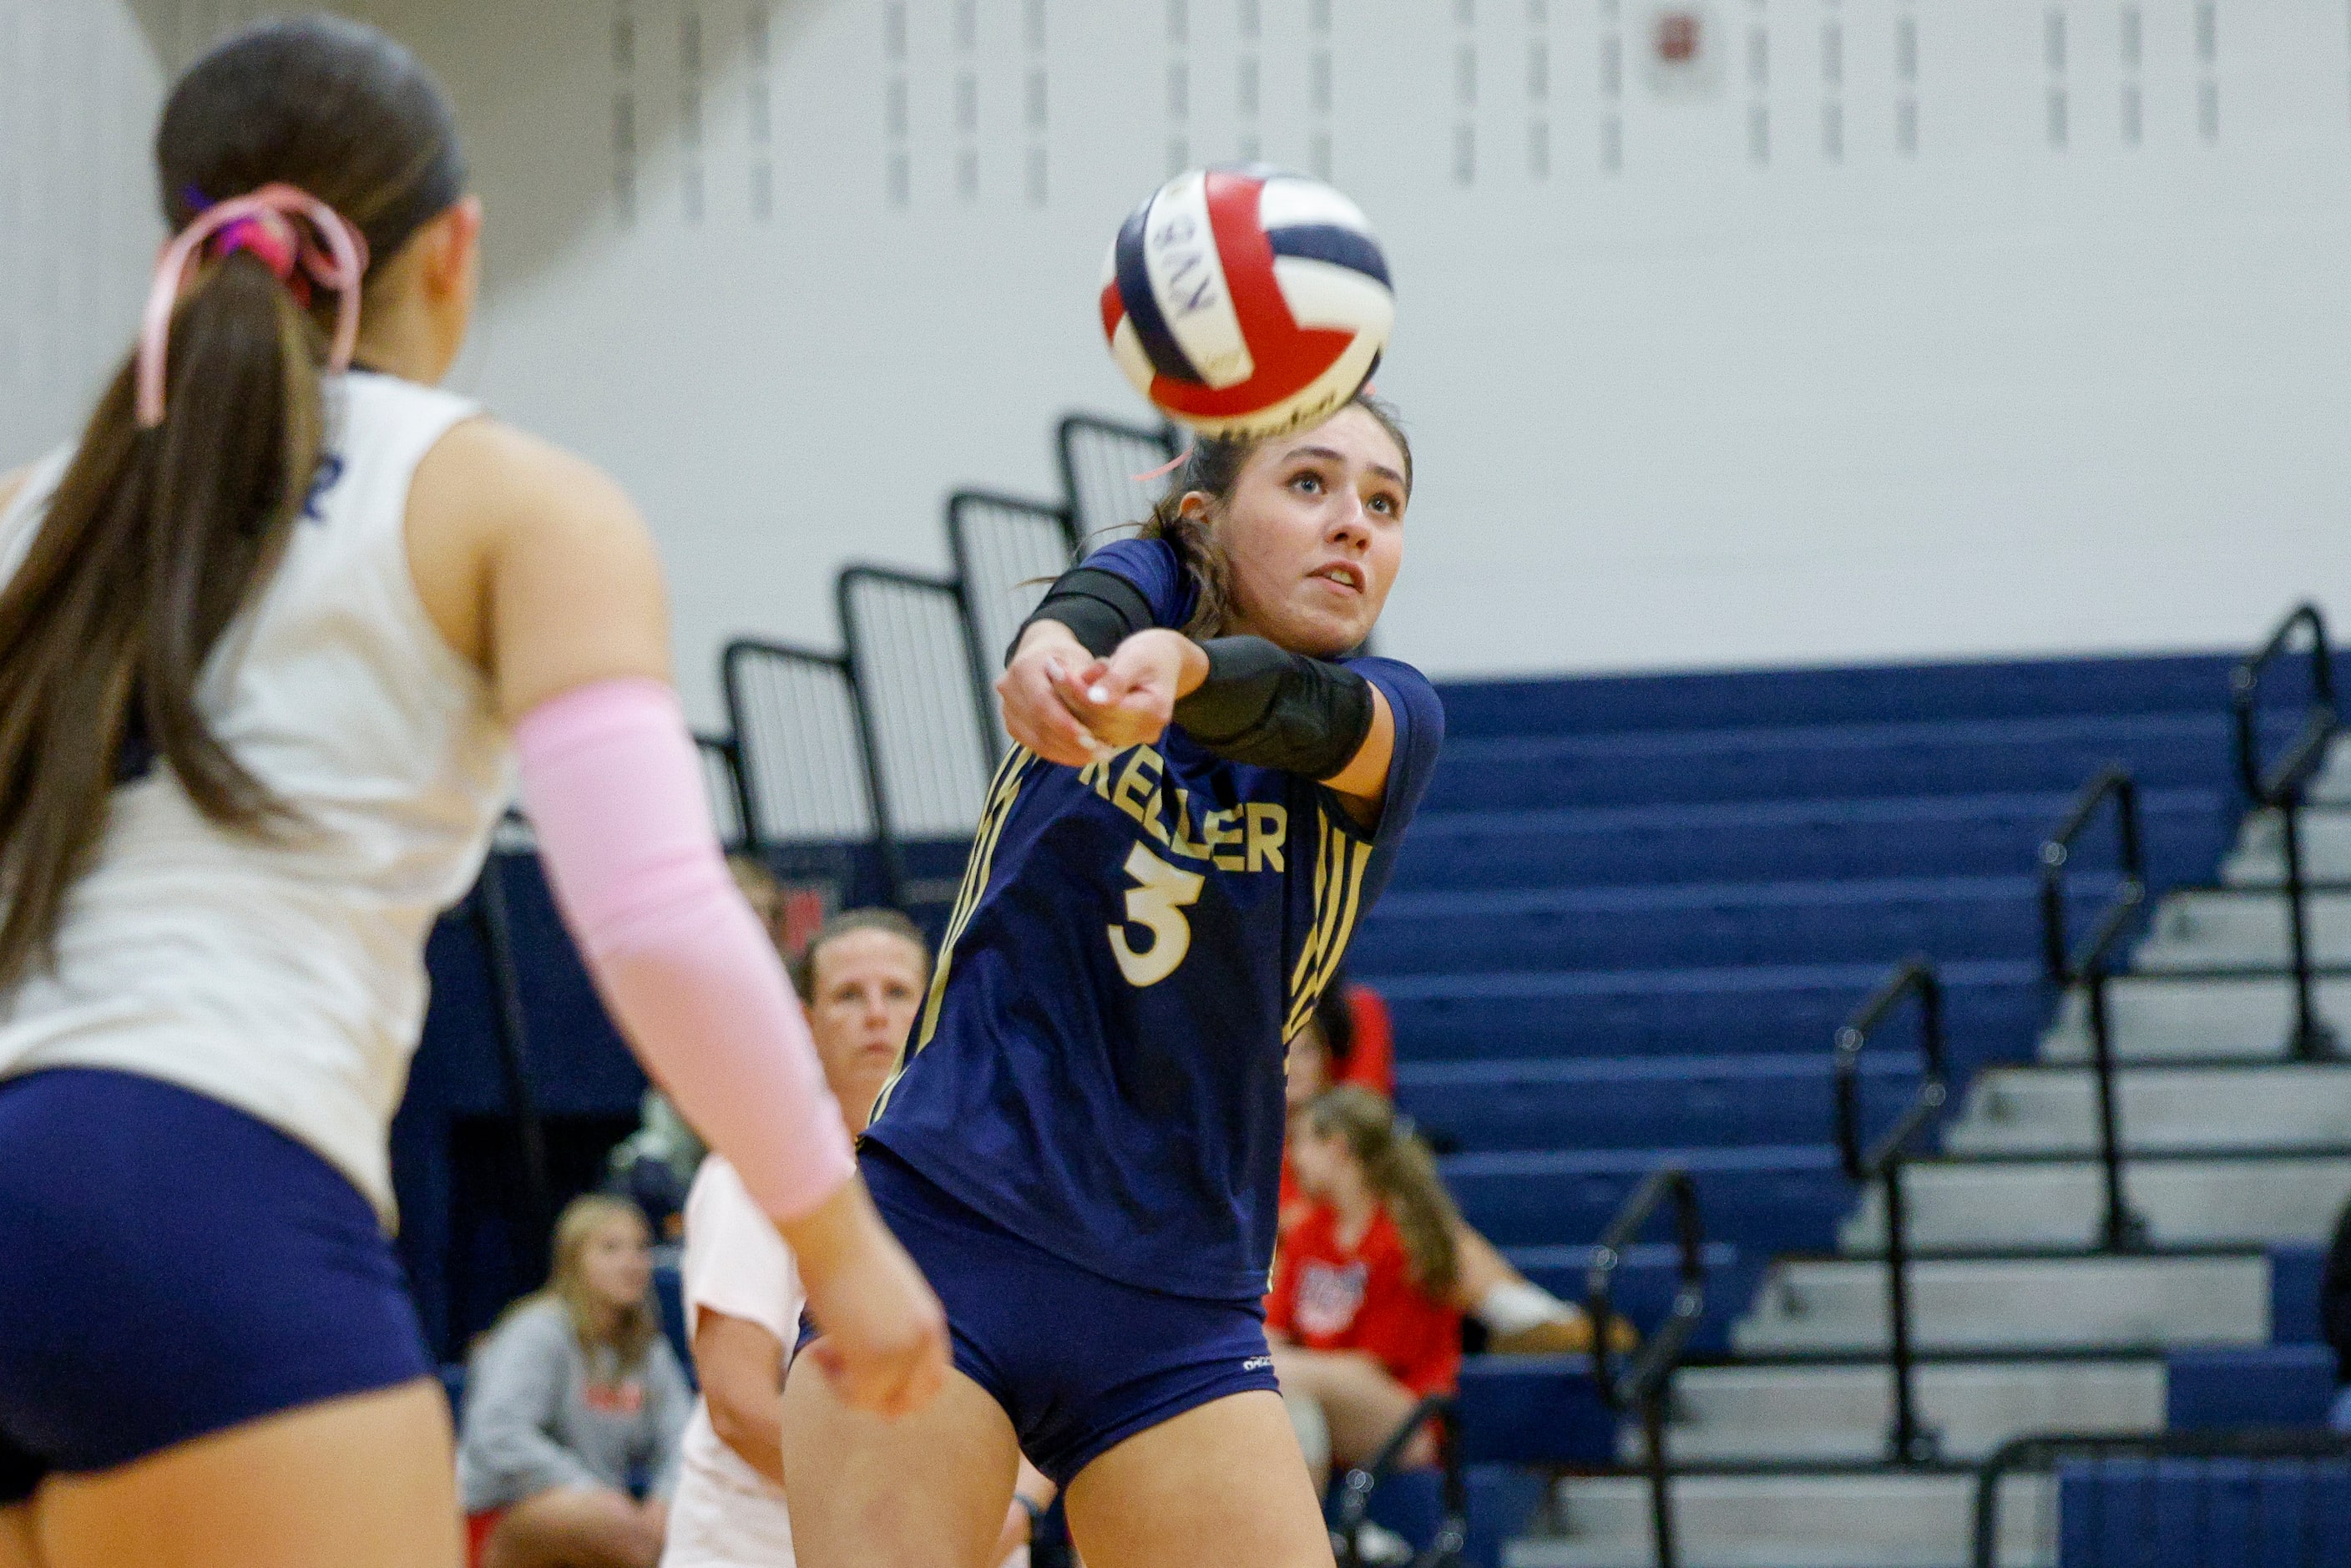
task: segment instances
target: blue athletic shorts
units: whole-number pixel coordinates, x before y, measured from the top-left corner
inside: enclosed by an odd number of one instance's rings
[[[860,1163],[881,1215],[939,1294],[949,1320],[955,1364],[1004,1407],[1029,1459],[1059,1486],[1065,1486],[1091,1462],[1125,1438],[1229,1394],[1278,1388],[1264,1332],[1262,1301],[1216,1301],[1167,1294],[1111,1281],[1037,1247],[960,1203],[883,1147],[868,1144]]]
[[[0,1082],[0,1506],[27,1499],[47,1473],[103,1471],[209,1433],[318,1401],[405,1384],[431,1371],[417,1317],[374,1209],[347,1177],[306,1146],[246,1113],[184,1089],[127,1073],[68,1069],[44,1071]]]

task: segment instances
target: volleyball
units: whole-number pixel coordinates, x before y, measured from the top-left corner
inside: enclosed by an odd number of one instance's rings
[[[1138,391],[1171,417],[1211,436],[1264,436],[1315,423],[1346,402],[1368,381],[1386,344],[1395,313],[1385,257],[1361,210],[1323,181],[1259,165],[1192,170],[1169,181],[1127,218],[1112,244],[1100,298],[1102,324],[1113,358]]]

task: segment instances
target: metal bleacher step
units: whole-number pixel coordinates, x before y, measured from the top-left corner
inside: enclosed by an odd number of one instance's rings
[[[2114,1255],[2022,1253],[1928,1258],[1912,1261],[1908,1272],[1914,1342],[1920,1349],[1994,1353],[2030,1348],[2138,1349],[2176,1343],[2259,1344],[2272,1334],[2271,1261],[2257,1250],[2217,1249]],[[1873,1353],[1887,1342],[1885,1264],[1874,1259],[1791,1259],[1770,1268],[1750,1315],[1731,1328],[1732,1347],[1741,1354],[1812,1351]]]
[[[2293,1025],[2294,1003],[2290,975],[2275,961],[2256,967],[2201,967],[2183,962],[2168,972],[2143,972],[2116,976],[2108,986],[2108,1017],[2117,1061],[2128,1061],[2194,1059],[2278,1060],[2283,1058]],[[2062,998],[2055,1019],[2043,1038],[2039,1053],[2045,1062],[2078,1064],[2092,1054],[2085,998],[2076,989]],[[2351,967],[2316,977],[2315,998],[2321,1012],[2351,1020]]]
[[[2224,886],[2173,892],[2159,902],[2147,937],[2135,951],[2135,963],[2140,972],[2255,967],[2276,968],[2289,961],[2288,904],[2282,891],[2272,886]],[[2331,883],[2309,888],[2305,904],[2310,955],[2314,964],[2351,964],[2351,887]]]
[[[1677,1464],[1762,1459],[1870,1461],[1884,1458],[1893,1407],[1889,1373],[1884,1363],[1810,1365],[1750,1364],[1687,1367],[1677,1378],[1667,1448]],[[2050,1430],[2127,1432],[2160,1429],[2166,1419],[2167,1373],[2161,1358],[2143,1354],[2112,1359],[1934,1361],[1918,1366],[1915,1387],[1922,1421],[1939,1431],[1943,1456],[1957,1460],[1978,1458],[2018,1433]],[[1641,1463],[1646,1450],[1636,1426],[1627,1425],[1620,1453],[1626,1464]]]
[[[1672,1488],[1682,1568],[1959,1568],[1968,1561],[1972,1534],[1973,1473],[1943,1467],[1903,1471],[1870,1466],[1839,1472],[1815,1469],[1799,1473],[1692,1473],[1677,1478]],[[1507,1547],[1502,1562],[1510,1568],[1648,1568],[1653,1563],[1647,1483],[1636,1476],[1565,1479],[1555,1489],[1549,1530]],[[2019,1476],[2003,1484],[1998,1562],[2005,1568],[2053,1563],[2054,1490],[2045,1478]]]
[[[2299,829],[2304,878],[2313,883],[2351,883],[2351,810],[2341,801],[2305,806]],[[2238,847],[2223,861],[2222,882],[2232,886],[2282,886],[2285,875],[2282,814],[2271,809],[2249,813],[2241,822]]]
[[[2225,1061],[2126,1067],[2116,1075],[2117,1116],[2123,1146],[2128,1152],[2351,1145],[2351,1063]],[[1995,1067],[1979,1075],[1967,1092],[1961,1115],[1943,1129],[1945,1151],[1957,1155],[2030,1152],[2087,1155],[2096,1148],[2094,1075],[2081,1067],[2048,1065]]]
[[[2127,1205],[2146,1224],[2155,1245],[2200,1246],[2325,1239],[2351,1195],[2351,1147],[2339,1144],[2322,1152],[2246,1150],[2136,1155],[2125,1167],[2124,1188]],[[1986,1155],[1916,1161],[1906,1166],[1903,1180],[1913,1248],[2088,1245],[2097,1238],[2104,1211],[2103,1167],[2097,1161],[2074,1156]],[[1839,1228],[1840,1244],[1847,1251],[1876,1250],[1885,1246],[1883,1189],[1873,1186]]]

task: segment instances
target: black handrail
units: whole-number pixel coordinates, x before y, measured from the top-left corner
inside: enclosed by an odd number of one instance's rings
[[[727,643],[721,653],[721,687],[738,753],[746,732],[747,702],[738,668],[746,654],[777,658],[839,674],[857,733],[858,765],[866,789],[872,840],[880,860],[886,902],[899,904],[906,877],[897,841],[887,826],[886,791],[873,740],[873,730],[855,665],[846,654],[827,653],[799,645],[741,637]],[[747,840],[757,852],[767,849],[756,770],[746,761],[738,775],[743,787]]]
[[[1915,956],[1902,963],[1836,1033],[1834,1067],[1837,1138],[1844,1174],[1858,1185],[1881,1182],[1884,1193],[1890,1360],[1894,1416],[1888,1439],[1889,1458],[1900,1464],[1928,1463],[1939,1456],[1939,1435],[1918,1420],[1915,1394],[1915,1367],[1907,1285],[1908,1239],[1901,1173],[1912,1140],[1931,1124],[1948,1099],[1941,984],[1931,963]],[[1859,1060],[1872,1032],[1907,998],[1917,997],[1923,1078],[1919,1088],[1890,1130],[1875,1145],[1865,1149]]]
[[[2351,1455],[2351,1436],[2322,1428],[2252,1427],[2135,1433],[2043,1434],[2020,1436],[2004,1442],[1978,1465],[1974,1484],[1972,1562],[1976,1568],[1997,1568],[2001,1481],[2008,1473],[2052,1468],[2067,1456],[2102,1458],[2119,1455],[2193,1458],[2316,1458]]]
[[[2337,1037],[2315,1007],[2308,940],[2305,883],[2298,822],[2309,780],[2322,766],[2340,725],[2335,696],[2329,642],[2323,615],[2314,603],[2303,603],[2286,616],[2262,647],[2238,665],[2231,676],[2236,766],[2240,782],[2253,804],[2280,812],[2295,1008],[2294,1053],[2305,1060],[2335,1055]],[[2301,734],[2276,764],[2265,771],[2262,765],[2257,721],[2261,677],[2265,670],[2288,651],[2294,631],[2306,625],[2309,634],[2311,698]]]
[[[750,845],[755,838],[750,822],[747,796],[740,749],[734,736],[695,732],[695,738],[698,748],[717,759],[726,780],[730,805],[740,826],[740,843],[726,845],[729,852]]]
[[[1685,1168],[1668,1165],[1651,1173],[1629,1197],[1595,1246],[1586,1277],[1586,1314],[1593,1336],[1592,1375],[1602,1402],[1613,1411],[1636,1406],[1643,1423],[1656,1568],[1675,1568],[1677,1557],[1671,1503],[1671,1469],[1667,1430],[1672,1376],[1706,1310],[1703,1222],[1695,1183]],[[1618,1320],[1613,1309],[1611,1285],[1616,1270],[1658,1206],[1669,1197],[1674,1205],[1681,1280],[1669,1317],[1646,1342],[1620,1379],[1611,1374],[1611,1339]]]
[[[522,1165],[525,1235],[533,1273],[547,1267],[555,1214],[552,1179],[542,1116],[528,1071],[528,1030],[503,868],[508,853],[493,843],[471,896],[469,913],[483,947],[491,992],[492,1030]]]
[[[2115,1083],[2116,1068],[2107,990],[2112,955],[2147,904],[2147,884],[2136,784],[2123,768],[2111,766],[2085,786],[2065,817],[2043,843],[2039,855],[2043,959],[2045,977],[2060,996],[2076,986],[2084,989],[2091,1040],[2098,1141],[2105,1203],[2099,1241],[2105,1250],[2118,1252],[2144,1247],[2148,1234],[2145,1220],[2129,1208],[2125,1191],[2123,1150]],[[2123,880],[2085,945],[2069,948],[2066,928],[2066,876],[2075,843],[2110,800],[2115,810]]]
[[[1394,1474],[1417,1433],[1433,1423],[1437,1437],[1444,1514],[1435,1539],[1414,1558],[1414,1568],[1428,1568],[1457,1563],[1467,1541],[1468,1508],[1466,1477],[1459,1454],[1458,1403],[1453,1396],[1439,1393],[1425,1396],[1402,1421],[1374,1457],[1346,1471],[1332,1512],[1331,1530],[1333,1550],[1343,1568],[1361,1568],[1360,1528],[1367,1517],[1371,1499],[1379,1483]]]

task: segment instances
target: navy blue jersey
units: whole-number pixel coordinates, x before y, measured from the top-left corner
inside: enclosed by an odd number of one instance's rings
[[[1114,1280],[1183,1295],[1233,1300],[1262,1295],[1273,1249],[1284,1118],[1283,1053],[1337,967],[1353,930],[1377,897],[1431,772],[1443,734],[1442,707],[1426,677],[1394,660],[1347,661],[1385,695],[1396,726],[1394,755],[1377,832],[1361,831],[1332,791],[1309,778],[1217,758],[1172,726],[1160,740],[1078,769],[1051,764],[1016,746],[997,772],[924,1009],[868,1134],[968,1207],[1055,1255]],[[1181,627],[1192,605],[1192,585],[1164,542],[1125,539],[1086,560],[1134,582],[1162,626]]]

